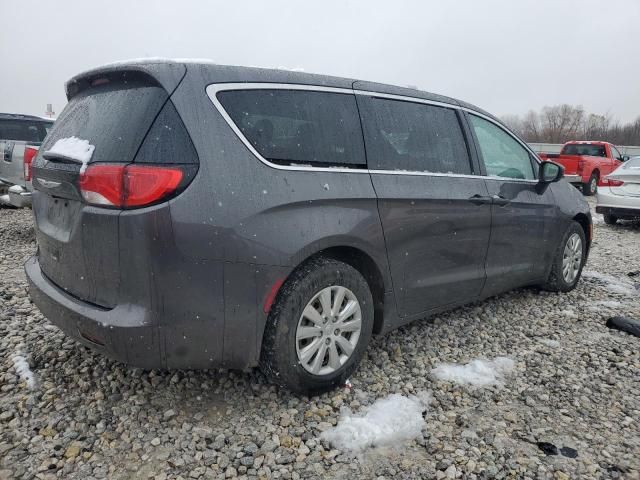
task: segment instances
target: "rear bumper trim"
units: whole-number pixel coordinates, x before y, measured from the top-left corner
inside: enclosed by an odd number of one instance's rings
[[[47,319],[77,341],[116,360],[130,365],[148,369],[165,367],[161,353],[158,329],[149,321],[150,315],[143,307],[132,305],[120,305],[110,310],[99,309],[92,305],[71,297],[45,277],[41,271],[37,256],[32,256],[25,264],[25,270],[29,285],[29,294],[36,305]]]
[[[640,208],[636,209],[606,206],[596,206],[596,213],[608,215],[613,215],[617,216],[622,217],[640,218]]]

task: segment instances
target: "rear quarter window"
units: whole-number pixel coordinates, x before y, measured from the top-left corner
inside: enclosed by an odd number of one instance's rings
[[[260,155],[271,162],[283,165],[294,165],[305,164],[317,166],[366,167],[363,141],[356,101],[354,95],[335,93],[293,90],[280,90],[257,89],[253,90],[218,91],[217,98],[238,128]]]

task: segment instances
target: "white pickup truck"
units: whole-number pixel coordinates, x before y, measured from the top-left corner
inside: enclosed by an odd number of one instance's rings
[[[40,145],[53,125],[52,120],[35,116],[15,114],[0,113],[0,205],[7,205],[17,207],[23,207],[31,205],[31,164]]]

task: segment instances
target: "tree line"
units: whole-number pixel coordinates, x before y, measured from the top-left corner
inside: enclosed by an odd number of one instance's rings
[[[564,104],[555,106],[545,107],[539,112],[531,110],[523,116],[509,115],[502,117],[503,122],[528,142],[537,143],[564,143],[571,140],[594,140],[607,141],[617,145],[640,145],[640,115],[635,121],[623,124],[608,115],[600,115],[586,112],[583,107]]]

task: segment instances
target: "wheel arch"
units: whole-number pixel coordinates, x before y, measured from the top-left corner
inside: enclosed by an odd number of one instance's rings
[[[582,213],[577,213],[572,219],[577,222],[582,228],[584,232],[585,236],[587,240],[587,256],[589,252],[592,239],[592,224],[590,220],[586,214]]]
[[[381,333],[384,329],[385,297],[385,292],[391,289],[385,280],[383,270],[387,265],[381,265],[375,260],[373,255],[362,248],[356,246],[345,244],[337,245],[327,246],[308,255],[298,262],[284,280],[283,285],[291,277],[294,272],[313,259],[320,257],[329,258],[346,263],[361,273],[365,279],[371,291],[374,302],[374,319],[373,334]],[[278,301],[278,295],[275,300]]]

